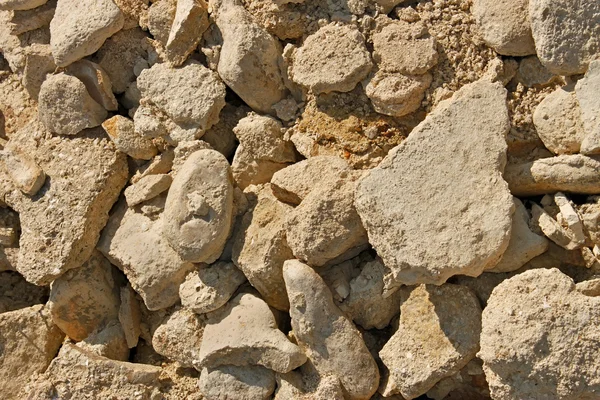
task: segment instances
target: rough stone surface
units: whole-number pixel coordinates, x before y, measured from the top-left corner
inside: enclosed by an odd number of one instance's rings
[[[121,151],[133,158],[145,160],[151,160],[157,153],[157,148],[150,139],[143,137],[135,132],[133,122],[129,119],[120,115],[115,116],[103,122],[102,126],[119,151]]]
[[[476,354],[479,349],[479,336],[481,332],[481,310],[478,299],[468,288],[451,284],[445,284],[441,286],[422,285],[412,288],[401,288],[402,295],[399,328],[378,354],[389,371],[389,376],[383,386],[382,395],[387,396],[398,393],[410,400],[425,393],[443,378],[451,376],[460,371]]]
[[[365,40],[363,36],[358,30],[347,25],[338,26],[332,24],[324,27],[306,39],[300,48],[296,51],[290,73],[291,80],[316,94],[334,91],[348,92],[352,90],[361,80],[367,76],[372,67],[372,62],[365,45]]]
[[[83,82],[88,92],[92,99],[109,111],[116,111],[118,108],[118,103],[112,91],[112,83],[107,73],[99,65],[88,60],[79,60],[69,65],[66,69],[67,74],[74,76]]]
[[[216,261],[222,252],[231,228],[233,207],[233,191],[231,170],[227,161],[223,155],[213,150],[201,150],[190,155],[175,177],[167,196],[164,214],[164,229],[163,234],[170,245],[185,261],[210,263]]]
[[[201,367],[213,368],[225,365],[243,366],[248,365],[260,365],[281,373],[289,372],[306,362],[306,357],[300,349],[286,338],[285,334],[278,329],[275,318],[268,306],[263,300],[249,293],[245,293],[237,296],[228,303],[227,307],[211,315],[205,328],[199,358],[195,364],[196,368]]]
[[[312,266],[322,266],[334,260],[344,261],[338,257],[350,258],[368,246],[367,235],[360,218],[354,206],[354,202],[357,180],[362,176],[361,172],[350,172],[343,171],[337,177],[332,177],[331,181],[323,182],[306,196],[302,202],[286,217],[286,235],[288,244],[296,257]]]
[[[111,320],[117,319],[120,302],[120,294],[118,285],[115,281],[113,268],[103,255],[98,252],[94,252],[91,257],[82,267],[70,270],[57,279],[52,283],[48,305],[54,323],[70,338],[77,341],[83,340],[92,332],[100,329]]]
[[[365,91],[372,103],[375,110],[382,114],[398,117],[402,117],[415,111],[420,107],[426,91],[432,81],[431,75],[427,74],[413,76],[398,74],[390,74],[379,71],[368,81],[368,83],[365,87]]]
[[[169,34],[166,44],[166,51],[167,59],[175,65],[181,65],[198,45],[202,38],[202,35],[209,26],[207,5],[204,0],[178,0],[175,16]]]
[[[0,159],[5,165],[5,167],[13,182],[23,193],[29,196],[35,195],[42,187],[46,179],[46,175],[40,167],[36,164],[34,160],[24,153],[16,151],[4,150],[0,154]]]
[[[580,399],[597,397],[600,392],[599,367],[591,360],[595,360],[599,351],[597,344],[599,333],[596,327],[600,318],[598,305],[600,298],[587,296],[577,290],[571,279],[555,268],[530,270],[504,281],[495,288],[483,313],[483,328],[481,338],[481,350],[478,355],[484,362],[484,368],[493,399],[535,398],[542,394],[548,398]]]
[[[345,400],[344,391],[338,378],[333,375],[320,375],[310,360],[309,360],[296,371],[292,371],[286,374],[277,374],[277,388],[274,399],[279,400],[293,399],[304,400]]]
[[[167,174],[152,174],[144,177],[134,184],[126,188],[124,193],[128,206],[132,207],[154,198],[164,192],[168,190],[172,182],[171,176]]]
[[[61,73],[48,77],[41,86],[39,94],[39,118],[46,128],[52,132],[65,135],[74,135],[87,128],[91,128],[102,124],[107,115],[106,110],[91,97],[83,83],[75,77]]]
[[[233,263],[225,262],[217,262],[209,267],[197,269],[188,274],[185,281],[181,285],[179,289],[180,298],[183,306],[199,314],[202,314],[214,311],[225,305],[235,292],[240,285],[246,281],[246,277]]]
[[[130,353],[124,332],[118,320],[110,320],[100,331],[94,331],[83,340],[77,343],[77,346],[94,354],[114,360],[123,361],[128,361]]]
[[[575,92],[579,106],[581,107],[581,117],[585,135],[581,145],[581,153],[586,154],[600,154],[600,116],[600,100],[597,94],[600,89],[600,61],[592,61],[585,76],[576,83]]]
[[[369,240],[391,272],[393,282],[409,284],[422,283],[442,283],[455,274],[478,275],[486,268],[496,264],[508,245],[514,205],[506,183],[501,177],[506,161],[506,143],[504,138],[509,126],[505,101],[505,91],[500,85],[478,82],[465,87],[436,109],[414,130],[406,141],[394,149],[378,167],[370,171],[359,183],[355,201],[356,207],[369,236]],[[486,202],[480,202],[481,196],[486,197]],[[422,244],[427,237],[427,246]]]
[[[570,86],[558,89],[544,98],[535,110],[533,114],[533,121],[538,135],[546,148],[555,154],[569,154],[578,153],[582,142],[586,134],[582,122],[581,113],[575,91]]]
[[[485,42],[497,52],[502,55],[515,56],[525,56],[537,53],[531,31],[531,26],[529,20],[529,1],[525,0],[515,0],[500,2],[489,0],[475,0],[473,3],[473,13],[482,32]]]
[[[563,75],[572,75],[585,72],[589,63],[600,55],[600,3],[590,0],[580,2],[573,0],[529,0],[529,16],[537,54],[543,64],[553,73]]]
[[[47,75],[55,70],[56,66],[51,51],[50,46],[46,44],[35,44],[25,49],[25,66],[24,66],[22,82],[24,87],[32,98],[37,99],[39,94],[40,89]]]
[[[16,400],[23,397],[19,395],[32,374],[38,372],[43,372],[55,356],[62,343],[64,335],[53,322],[47,308],[42,305],[36,305],[31,307],[0,314],[0,366],[0,379],[3,383],[0,387],[0,396],[8,400]]]
[[[232,260],[248,279],[251,284],[258,290],[269,305],[280,310],[287,310],[289,305],[282,272],[284,260],[295,258],[287,243],[286,237],[285,218],[293,210],[291,206],[278,201],[271,192],[268,184],[260,189],[256,196],[256,204],[242,217],[240,225],[236,230],[232,252]]]
[[[318,274],[310,267],[296,260],[285,261],[283,273],[289,297],[291,322],[294,336],[300,347],[312,363],[320,375],[333,375],[339,379],[349,399],[369,399],[375,392],[379,383],[379,373],[376,363],[366,347],[360,333],[349,319],[335,305],[330,291]]]
[[[69,64],[95,52],[101,47],[105,40],[122,28],[124,23],[124,17],[122,12],[112,0],[59,0],[50,27],[52,52],[57,65],[63,67]]]
[[[270,399],[272,394],[275,389],[275,376],[273,372],[265,368],[258,366],[246,366],[242,367],[227,365],[211,369],[204,368],[201,373],[198,385],[204,397],[208,400],[248,400],[252,399],[261,400],[265,400]]]
[[[194,367],[194,362],[198,360],[203,336],[203,331],[205,324],[204,318],[196,314],[190,310],[184,308],[174,312],[165,319],[156,329],[152,337],[152,346],[156,352],[172,360],[176,361],[185,367]]]

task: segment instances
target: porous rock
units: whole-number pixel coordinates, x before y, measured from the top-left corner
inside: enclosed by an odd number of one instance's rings
[[[483,313],[483,328],[481,336],[481,350],[477,355],[483,360],[486,377],[490,385],[491,396],[495,399],[517,399],[538,397],[542,393],[549,398],[578,399],[597,397],[600,392],[600,381],[598,377],[598,368],[592,360],[597,360],[599,333],[596,327],[600,320],[599,306],[600,298],[588,296],[578,291],[572,279],[562,273],[557,268],[530,270],[506,280],[495,288]]]
[[[29,196],[35,195],[42,187],[46,179],[46,175],[42,169],[36,164],[34,160],[24,153],[16,150],[7,149],[0,152],[0,159],[5,165],[5,167],[13,182],[23,193]]]
[[[415,75],[391,74],[379,71],[368,81],[365,87],[365,91],[372,103],[374,110],[382,114],[398,117],[404,116],[415,111],[420,107],[426,91],[432,82],[432,78],[430,74]]]
[[[152,346],[156,352],[172,360],[176,361],[184,367],[194,367],[194,362],[198,360],[203,336],[203,331],[205,324],[204,318],[190,310],[183,308],[174,312],[165,319],[156,329],[152,337]]]
[[[25,57],[25,63],[22,80],[23,85],[32,98],[37,99],[39,94],[40,89],[47,75],[55,70],[56,66],[51,51],[50,46],[46,44],[34,44],[24,49]]]
[[[293,333],[299,346],[311,361],[319,375],[325,376],[330,375],[337,377],[345,390],[349,399],[369,399],[375,392],[379,383],[379,371],[359,332],[354,325],[334,303],[331,293],[325,283],[313,269],[297,260],[289,260],[284,263],[283,272],[290,303],[290,314]]]
[[[265,400],[270,399],[272,394],[275,389],[275,375],[272,371],[260,366],[246,366],[242,367],[230,365],[225,365],[215,368],[204,368],[201,373],[198,384],[200,390],[203,396],[208,400],[220,400],[224,399],[233,400],[248,400],[252,399],[261,400]]]
[[[121,151],[134,158],[138,159],[149,160],[157,154],[157,148],[151,140],[142,136],[135,132],[134,127],[134,123],[129,119],[120,115],[116,115],[102,123],[103,128],[111,139],[119,151]]]
[[[369,236],[369,241],[391,271],[392,281],[405,284],[426,283],[442,283],[455,274],[477,276],[486,268],[496,264],[508,245],[514,205],[506,183],[501,177],[506,161],[506,143],[504,138],[509,128],[504,87],[482,81],[465,86],[450,99],[441,104],[420,124],[411,133],[408,139],[392,150],[378,167],[369,171],[359,183],[355,201],[356,207]],[[479,197],[484,194],[489,201],[481,202]],[[426,236],[429,245],[423,246],[422,241]]]

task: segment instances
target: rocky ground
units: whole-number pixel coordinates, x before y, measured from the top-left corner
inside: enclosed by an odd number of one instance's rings
[[[594,0],[187,0],[0,0],[0,399],[76,399],[319,400],[407,399],[600,400],[600,2]]]

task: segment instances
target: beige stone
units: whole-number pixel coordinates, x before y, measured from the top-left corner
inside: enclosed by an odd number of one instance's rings
[[[420,107],[426,91],[432,83],[432,76],[428,74],[410,76],[401,74],[388,74],[379,70],[368,82],[365,87],[365,92],[370,99],[374,108],[378,113],[398,117],[402,117],[415,111]]]
[[[5,167],[13,182],[23,193],[29,196],[35,195],[41,188],[43,186],[46,179],[46,175],[42,169],[35,162],[35,161],[23,152],[7,149],[0,151],[0,159],[5,165]]]
[[[112,84],[108,75],[99,65],[88,60],[79,60],[67,66],[66,70],[67,74],[74,76],[83,82],[88,92],[92,99],[109,111],[116,111],[118,108],[118,103],[112,91]]]
[[[275,393],[274,400],[285,400],[289,399],[306,400],[345,400],[344,391],[338,378],[333,375],[327,375],[321,376],[314,366],[309,360],[298,369],[285,374],[277,374],[277,389]]]
[[[118,320],[113,319],[100,329],[92,332],[83,340],[75,344],[79,347],[91,353],[114,360],[123,361],[128,361],[130,352],[123,329]]]
[[[581,116],[583,127],[585,131],[585,136],[581,144],[581,154],[600,154],[600,100],[597,95],[600,88],[600,61],[592,61],[584,77],[578,81],[575,87],[575,92],[578,103],[581,109]]]
[[[193,311],[184,308],[175,311],[164,320],[155,330],[152,337],[152,346],[156,352],[166,357],[171,360],[176,361],[184,367],[194,367],[194,363],[199,357],[205,324],[205,318],[194,313]]]
[[[166,44],[166,51],[167,59],[175,65],[181,65],[200,43],[203,34],[209,26],[208,15],[208,6],[204,0],[178,0],[175,15]]]
[[[168,190],[172,182],[171,176],[167,174],[152,174],[144,177],[134,184],[126,188],[124,193],[128,206],[131,207],[135,206],[141,203],[154,198],[164,192]]]
[[[130,284],[128,284],[120,289],[120,305],[118,315],[118,319],[121,324],[128,348],[133,348],[137,346],[141,330],[140,326],[141,318],[141,314],[140,305]]]
[[[25,48],[25,66],[23,72],[22,82],[31,97],[37,99],[43,82],[46,78],[46,75],[54,71],[56,67],[49,45],[37,44]]]
[[[49,0],[0,0],[0,10],[28,10],[36,8],[45,4]]]
[[[272,394],[275,389],[275,377],[273,372],[265,368],[258,366],[246,366],[242,367],[227,365],[211,369],[204,368],[201,373],[198,385],[201,392],[205,399],[210,400],[220,400],[224,399],[233,400],[248,400],[252,399],[261,400],[265,400],[270,399]]]
[[[151,140],[140,135],[135,132],[133,122],[127,118],[120,115],[116,115],[111,118],[103,122],[102,126],[117,148],[119,150],[125,153],[133,158],[147,160],[152,159],[157,153],[157,148]]]

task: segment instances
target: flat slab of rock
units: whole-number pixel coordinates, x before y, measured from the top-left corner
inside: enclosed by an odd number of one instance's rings
[[[594,0],[530,0],[529,5],[529,17],[537,54],[541,62],[552,72],[559,75],[572,75],[585,72],[589,63],[600,55],[600,42],[598,38],[600,34],[600,3]],[[570,43],[566,47],[565,43]]]
[[[54,323],[47,308],[42,305],[36,305],[31,307],[4,313],[0,313],[0,359],[0,379],[2,383],[0,387],[0,397],[11,400],[22,398],[20,394],[25,385],[33,374],[43,372],[55,356],[62,343],[64,335]]]
[[[164,224],[163,234],[169,244],[180,256],[183,260],[196,263],[200,262],[211,263],[217,260],[223,250],[231,228],[233,209],[233,180],[231,170],[227,159],[219,152],[212,150],[200,150],[190,155],[181,168],[177,172],[167,196],[163,220]]]
[[[296,260],[285,261],[283,273],[290,302],[290,312],[293,334],[298,344],[311,361],[319,375],[337,377],[346,391],[349,399],[369,399],[375,392],[379,383],[379,370],[356,327],[334,303],[331,293],[322,278],[310,267]]]
[[[222,399],[237,400],[253,399],[260,400],[265,400],[270,399],[272,394],[275,389],[275,374],[271,371],[263,367],[257,366],[246,366],[242,367],[227,365],[212,369],[204,368],[201,373],[198,385],[201,392],[205,399],[210,400],[218,400]]]
[[[143,202],[154,198],[164,192],[168,190],[172,182],[171,176],[167,174],[151,174],[144,177],[134,184],[126,188],[124,193],[128,206],[131,207],[135,206]]]
[[[378,167],[369,171],[359,183],[355,201],[356,207],[369,236],[369,241],[391,271],[392,281],[405,284],[428,283],[441,284],[454,274],[477,276],[486,268],[496,264],[508,245],[514,205],[507,184],[501,177],[506,161],[506,146],[505,137],[509,127],[508,115],[505,101],[506,91],[501,85],[481,81],[465,86],[450,99],[440,105],[420,124],[412,132],[408,139],[391,151]]]
[[[227,306],[211,315],[205,328],[199,358],[194,364],[197,369],[201,367],[213,368],[225,365],[245,366],[250,365],[260,365],[281,373],[289,372],[306,362],[306,357],[299,347],[288,340],[285,334],[278,329],[274,315],[265,302],[256,296],[246,293],[237,296],[229,302]]]
[[[421,285],[414,288],[401,288],[402,296],[402,304],[400,308],[400,324],[398,329],[378,354],[389,371],[389,376],[383,387],[383,395],[401,394],[405,399],[413,399],[427,392],[441,379],[458,373],[476,354],[479,349],[479,337],[481,330],[481,307],[475,294],[465,287],[451,284],[445,284],[440,286],[428,285]]]
[[[95,52],[101,47],[105,40],[122,28],[124,23],[124,16],[118,6],[111,0],[59,0],[50,27],[52,52],[57,66],[64,67],[82,58]]]
[[[481,336],[481,350],[477,355],[483,360],[486,378],[489,382],[492,398],[501,400],[535,398],[543,393],[547,398],[578,399],[598,397],[600,392],[599,366],[600,350],[597,344],[600,339],[600,333],[597,328],[600,323],[600,298],[588,296],[576,290],[573,280],[556,269],[541,269],[527,271],[504,281],[494,289],[483,312],[483,328]]]
[[[579,154],[563,155],[539,159],[529,162],[511,164],[507,165],[503,178],[508,182],[511,193],[516,196],[531,196],[554,193],[559,191],[586,194],[600,194],[600,161],[594,158]]]

